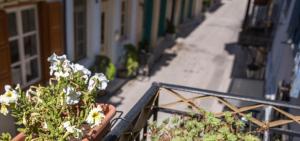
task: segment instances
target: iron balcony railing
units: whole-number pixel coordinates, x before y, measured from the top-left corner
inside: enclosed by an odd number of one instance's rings
[[[294,129],[289,129],[289,124],[296,124],[300,125],[300,116],[296,116],[287,112],[289,109],[300,110],[300,106],[290,104],[286,102],[278,101],[274,101],[239,95],[195,88],[170,84],[160,83],[153,83],[152,85],[143,96],[123,118],[117,118],[118,122],[108,134],[104,138],[105,141],[120,141],[147,140],[147,136],[148,124],[150,120],[157,121],[159,113],[164,113],[189,116],[190,114],[186,110],[182,110],[179,105],[185,105],[193,109],[205,109],[205,107],[201,107],[201,103],[209,100],[215,100],[219,104],[224,106],[223,110],[218,112],[212,112],[218,117],[222,117],[225,110],[243,116],[250,112],[254,113],[252,118],[250,118],[248,122],[257,130],[262,132],[261,137],[265,139],[270,139],[270,135],[275,136],[273,135],[291,137],[300,137],[300,133]],[[270,112],[271,108],[273,112],[271,119],[266,118]],[[211,104],[210,108],[216,106]],[[164,101],[160,100],[160,98],[164,98]]]

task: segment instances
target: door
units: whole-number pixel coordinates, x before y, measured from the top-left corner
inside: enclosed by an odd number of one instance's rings
[[[11,61],[11,68],[12,80],[13,84],[19,84],[23,87],[26,87],[41,80],[40,52],[39,35],[37,13],[37,9],[35,5],[26,5],[28,6],[19,7],[7,10],[8,22],[8,30],[9,42]]]

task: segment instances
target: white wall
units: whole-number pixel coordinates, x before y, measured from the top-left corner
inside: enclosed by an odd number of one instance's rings
[[[120,25],[121,7],[121,1],[119,0],[109,0],[107,6],[108,6],[107,11],[106,17],[107,23],[106,27],[107,31],[105,35],[107,39],[107,43],[108,55],[111,59],[113,63],[118,65],[118,63],[120,56],[121,53],[119,53],[120,51],[119,45],[121,44],[119,43],[120,37]]]
[[[101,12],[100,6],[101,0],[98,1],[94,0],[91,0],[87,1],[87,58],[84,59],[77,62],[88,67],[92,66],[94,62],[95,58],[96,55],[100,54],[100,27],[101,17],[100,10]],[[73,13],[74,5],[72,0],[66,0],[66,10],[65,8],[66,20],[65,18],[66,26],[65,28],[66,32],[66,45],[67,45],[66,49],[66,53],[68,57],[70,60],[74,60],[74,17]]]
[[[65,20],[66,28],[65,26],[66,40],[66,52],[67,56],[70,60],[74,60],[74,22],[73,9],[74,9],[73,5],[73,0],[66,0],[65,3]]]
[[[128,22],[129,28],[128,26],[129,30],[126,30],[129,32],[128,35],[129,42],[135,45],[137,45],[137,39],[136,35],[138,19],[138,0],[129,0],[129,4],[130,4],[128,11],[129,10],[130,21]]]

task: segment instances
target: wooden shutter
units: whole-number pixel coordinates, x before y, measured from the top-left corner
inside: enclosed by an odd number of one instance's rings
[[[63,11],[63,7],[62,3],[58,1],[59,2],[49,2],[51,3],[43,2],[39,2],[38,6],[39,12],[40,35],[41,45],[41,51],[43,80],[45,82],[47,82],[49,78],[49,63],[46,59],[53,53],[60,55],[64,54],[64,30]]]
[[[10,53],[8,37],[7,16],[5,12],[6,11],[0,10],[0,57],[1,55],[0,64],[0,90],[2,93],[5,84],[11,84],[11,66],[10,68],[11,62]]]

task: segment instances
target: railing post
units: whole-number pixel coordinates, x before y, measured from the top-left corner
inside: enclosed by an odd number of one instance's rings
[[[267,124],[270,120],[272,112],[272,107],[271,106],[267,106],[265,109],[265,121]],[[266,141],[270,141],[270,134],[269,129],[265,131],[264,132],[264,139],[262,140]]]
[[[143,136],[142,140],[145,141],[147,140],[147,134],[148,126],[148,122],[146,122],[146,124],[143,129]]]
[[[153,121],[157,121],[158,113],[158,109],[154,109],[153,120]],[[157,98],[155,100],[154,107],[158,107],[159,105],[159,93],[156,94],[158,95]]]

